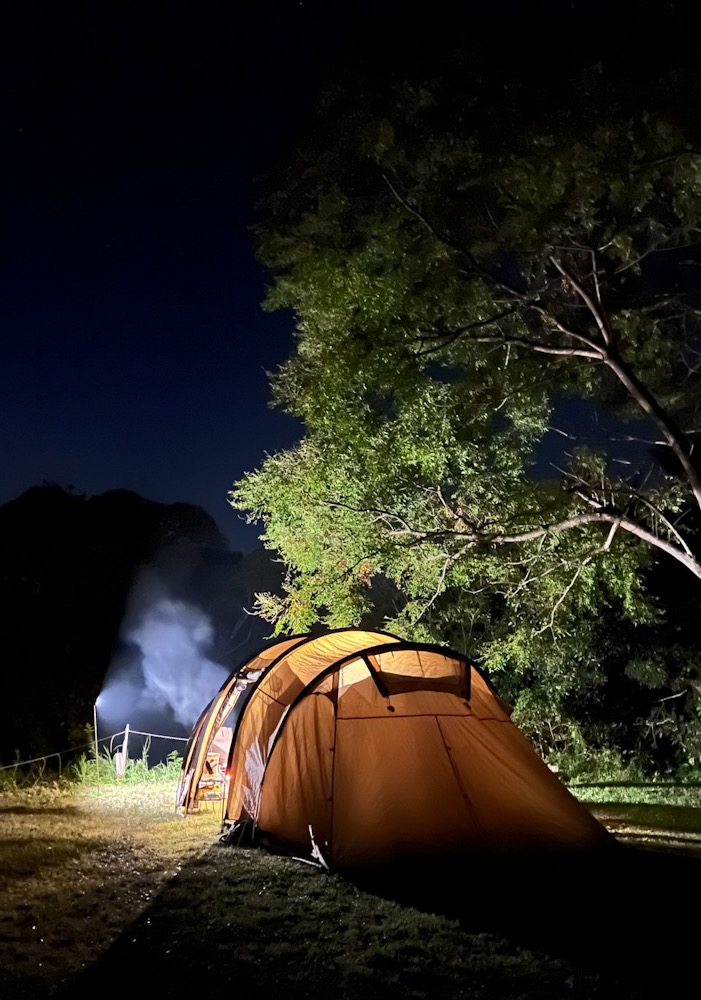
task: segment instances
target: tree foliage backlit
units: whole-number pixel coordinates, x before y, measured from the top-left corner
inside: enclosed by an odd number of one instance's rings
[[[646,625],[659,615],[642,582],[645,569],[664,555],[691,579],[701,578],[701,561],[695,532],[701,501],[701,478],[693,449],[699,423],[698,246],[701,217],[701,142],[673,100],[654,102],[611,88],[596,67],[582,75],[569,96],[538,101],[509,84],[495,100],[493,88],[456,84],[455,76],[395,85],[384,94],[353,101],[342,94],[326,108],[325,129],[294,161],[268,205],[259,236],[262,258],[275,276],[267,305],[295,311],[298,338],[294,356],[273,376],[275,402],[304,420],[307,433],[296,448],[271,457],[236,486],[231,502],[265,525],[264,540],[290,567],[286,597],[261,596],[260,611],[280,630],[303,630],[319,618],[334,626],[354,624],[378,601],[388,628],[415,638],[445,641],[483,655],[489,667],[525,671],[538,655],[565,666],[603,615]],[[541,445],[567,400],[583,400],[612,430],[594,441],[562,436],[562,458],[544,472]],[[618,465],[622,437],[641,434],[655,445],[637,448],[634,464]]]

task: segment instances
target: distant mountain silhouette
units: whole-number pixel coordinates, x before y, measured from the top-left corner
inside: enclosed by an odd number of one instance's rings
[[[231,551],[210,515],[201,507],[185,503],[161,504],[127,490],[113,490],[97,496],[78,495],[56,484],[45,483],[0,506],[0,676],[3,708],[0,712],[0,761],[4,763],[64,748],[81,741],[83,726],[92,720],[92,708],[119,641],[119,632],[132,586],[145,568],[155,569],[173,597],[198,605],[211,620],[214,631],[211,658],[231,670],[263,641],[271,626],[243,612],[253,604],[255,590],[278,588],[282,576],[262,550],[246,557]]]

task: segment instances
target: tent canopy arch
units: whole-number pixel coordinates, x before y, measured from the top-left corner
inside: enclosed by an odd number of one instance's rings
[[[229,756],[229,781],[223,801],[223,827],[253,829],[258,840],[338,869],[429,855],[481,850],[501,851],[600,847],[610,843],[610,836],[554,776],[510,719],[510,710],[467,656],[439,646],[405,642],[395,636],[362,630],[343,630],[318,637],[287,640],[281,656],[271,654],[268,668],[253,677],[241,671],[253,687],[237,722]]]
[[[304,634],[282,639],[264,647],[234,670],[202,713],[196,723],[186,749],[176,796],[176,811],[182,816],[199,810],[201,787],[206,769],[207,755],[213,741],[227,720],[234,714],[234,724],[229,735],[231,746],[225,765],[225,774],[230,776],[233,764],[231,758],[239,737],[247,703],[254,691],[267,692],[276,702],[286,685],[291,693],[297,690],[294,671],[306,672],[312,680],[315,662],[321,670],[329,659],[356,645],[401,641],[397,637],[385,632],[349,628],[330,631],[323,634]],[[273,674],[284,659],[284,664],[279,676]],[[288,654],[300,649],[297,656],[288,659]],[[250,734],[256,730],[254,724],[246,727]]]

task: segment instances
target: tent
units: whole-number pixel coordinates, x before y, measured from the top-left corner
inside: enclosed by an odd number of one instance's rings
[[[184,814],[198,807],[198,789],[211,743],[227,721],[233,732],[223,784],[223,829],[252,832],[255,842],[261,842],[336,869],[477,851],[513,851],[587,849],[607,846],[613,839],[550,771],[510,719],[510,712],[478,669],[462,654],[436,646],[406,642],[384,632],[345,629],[318,636],[296,636],[267,647],[228,679],[196,724],[184,760],[176,807]]]

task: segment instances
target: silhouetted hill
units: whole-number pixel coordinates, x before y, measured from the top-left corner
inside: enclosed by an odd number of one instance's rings
[[[252,606],[253,591],[270,587],[270,578],[258,585],[239,552],[231,552],[213,520],[201,507],[185,503],[164,504],[148,500],[128,490],[115,490],[96,496],[77,495],[53,483],[35,487],[0,507],[0,602],[0,673],[4,706],[0,714],[0,760],[10,763],[17,750],[23,758],[59,749],[79,740],[81,728],[92,718],[92,707],[119,641],[119,632],[133,583],[147,567],[157,570],[172,595],[200,606],[212,622],[214,635],[211,657],[231,670],[254,646],[259,646],[270,627],[244,614],[241,608]]]

